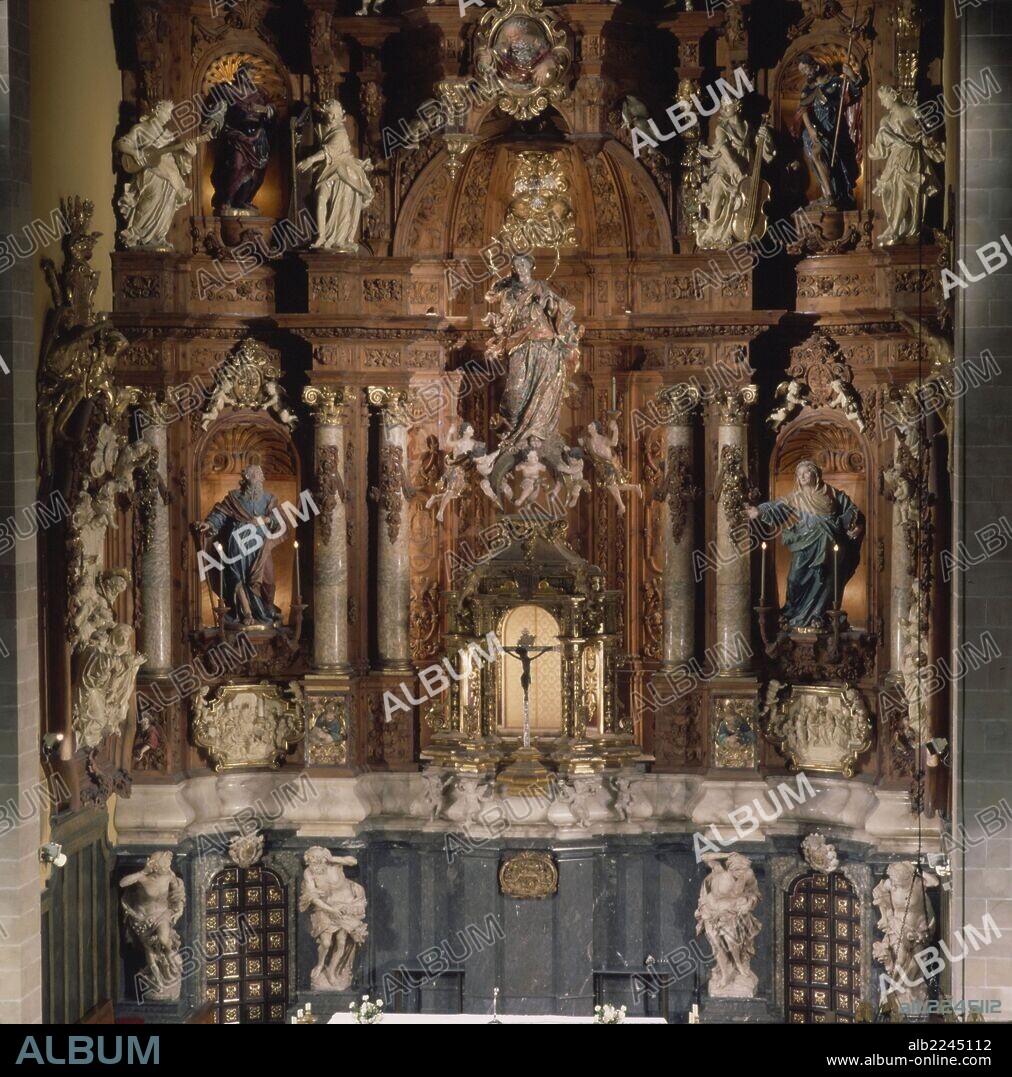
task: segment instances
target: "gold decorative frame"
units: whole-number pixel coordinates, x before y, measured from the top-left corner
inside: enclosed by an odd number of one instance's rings
[[[502,860],[499,870],[499,879],[500,889],[504,896],[520,899],[541,899],[555,895],[558,889],[559,874],[553,858],[548,852],[538,851],[526,851]]]
[[[258,684],[223,684],[212,695],[208,689],[194,696],[192,703],[192,734],[194,743],[208,751],[216,771],[246,767],[280,768],[288,751],[305,736],[305,721],[301,686],[294,682],[289,686],[289,694],[280,686],[263,681]],[[238,713],[244,697],[255,707],[255,713]]]
[[[498,6],[482,15],[475,37],[474,52],[475,73],[499,93],[497,105],[502,111],[522,121],[536,117],[554,102],[568,96],[568,83],[572,62],[572,55],[567,45],[566,32],[558,25],[555,16],[542,12],[543,0],[498,0]],[[521,46],[527,51],[540,45],[540,50],[525,64]],[[509,44],[507,38],[517,39],[525,33],[526,37]]]

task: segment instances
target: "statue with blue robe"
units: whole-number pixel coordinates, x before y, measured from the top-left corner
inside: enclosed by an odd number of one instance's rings
[[[779,525],[783,544],[791,553],[791,564],[787,579],[787,598],[781,613],[782,622],[788,629],[825,628],[825,611],[837,606],[859,563],[864,527],[863,515],[847,494],[823,482],[821,467],[808,458],[796,465],[794,490],[790,494],[746,509],[749,519],[758,520],[767,534]]]
[[[842,64],[840,73],[835,72],[807,52],[798,57],[798,69],[804,81],[801,91],[799,105],[791,124],[792,133],[801,140],[805,154],[819,185],[821,197],[812,204],[843,210],[855,209],[854,189],[860,173],[862,90],[865,79],[847,63]]]
[[[283,539],[286,524],[278,509],[278,500],[264,489],[264,475],[260,466],[252,465],[241,471],[239,487],[215,505],[205,521],[197,526],[197,530],[209,539],[212,551],[207,560],[216,567],[211,570],[212,586],[223,597],[226,608],[226,623],[240,623],[244,626],[274,625],[280,622],[281,610],[274,604],[275,582],[272,549]]]

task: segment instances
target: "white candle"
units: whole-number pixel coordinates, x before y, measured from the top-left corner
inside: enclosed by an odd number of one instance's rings
[[[760,602],[761,606],[765,606],[766,590],[766,554],[767,544],[764,540],[761,544],[761,591]]]
[[[298,554],[299,546],[297,539],[294,543],[294,594],[299,601],[301,600],[301,586],[300,579],[299,556]]]
[[[833,547],[834,557],[834,609],[839,609],[838,579],[838,558],[839,546],[835,543]]]
[[[613,376],[611,380],[611,407],[612,411],[617,410],[617,387],[616,378]]]
[[[215,547],[219,555],[219,604],[223,606],[225,602],[224,589],[224,553],[220,543],[215,543]]]
[[[305,1006],[305,1014],[311,1014],[312,1010],[312,1004],[307,1002]]]

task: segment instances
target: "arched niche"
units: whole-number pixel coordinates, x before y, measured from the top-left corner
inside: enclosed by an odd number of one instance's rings
[[[831,68],[844,62],[848,55],[848,41],[846,35],[842,33],[821,33],[817,38],[807,37],[798,39],[788,51],[772,76],[773,124],[781,142],[788,143],[796,147],[796,158],[808,172],[808,184],[804,191],[806,203],[821,197],[821,192],[814,174],[805,157],[801,142],[791,133],[791,125],[800,103],[801,91],[804,82],[797,65],[798,56],[807,52],[820,62]],[[874,85],[869,81],[862,89],[862,98],[857,129],[859,135],[857,160],[859,171],[854,190],[855,204],[859,210],[865,209],[866,148],[869,142],[870,112],[869,104],[873,99]],[[851,49],[849,61],[852,67],[871,76],[870,64],[865,50],[856,41]],[[846,109],[842,124],[848,122]]]
[[[215,503],[221,501],[230,490],[237,488],[242,468],[256,464],[264,470],[265,489],[275,496],[280,506],[287,503],[298,509],[303,488],[298,456],[287,429],[266,414],[239,409],[213,424],[196,449],[194,479],[196,522],[207,518]],[[281,610],[284,624],[289,619],[293,587],[296,528],[287,526],[284,535],[272,551],[276,583],[275,603]],[[200,578],[194,553],[193,574],[198,606],[196,623],[203,627],[215,625],[208,583]],[[308,593],[305,551],[313,548],[307,535],[300,545],[303,597]],[[269,526],[275,531],[279,523],[271,519]],[[289,518],[282,512],[286,525]]]
[[[867,629],[871,607],[870,545],[873,541],[874,530],[870,516],[874,506],[870,491],[869,449],[865,440],[852,425],[827,407],[804,413],[783,428],[776,444],[770,463],[771,497],[783,497],[794,489],[796,465],[803,459],[813,459],[822,470],[824,482],[848,494],[865,517],[866,524],[859,566],[843,592],[842,604],[852,626]],[[777,538],[774,543],[778,601],[781,608],[786,599],[786,580],[790,565],[790,553]]]
[[[258,41],[256,45],[209,55],[194,73],[193,90],[194,101],[205,101],[213,85],[231,81],[241,63],[251,64],[255,70],[254,82],[269,98],[275,110],[271,133],[271,152],[263,183],[254,200],[263,217],[281,219],[287,215],[292,180],[289,163],[288,120],[291,109],[292,96],[289,77],[280,59]],[[212,207],[213,189],[211,179],[217,145],[212,141],[199,145],[194,174],[195,191],[194,206],[199,206],[202,216],[210,217],[215,214]]]
[[[421,171],[401,205],[394,237],[394,255],[403,257],[427,254],[434,256],[478,258],[478,253],[501,229],[512,194],[517,148],[507,141],[486,140],[471,148],[455,181],[447,173],[445,150],[438,152]],[[618,141],[607,141],[598,153],[586,156],[573,146],[537,147],[557,156],[569,183],[568,197],[574,211],[577,245],[569,251],[575,255],[652,256],[672,253],[671,225],[662,197],[647,172]]]
[[[561,651],[557,649],[534,660],[531,666],[531,681],[529,692],[531,733],[560,732],[562,724],[562,710],[560,698],[562,687],[562,666]],[[505,647],[516,646],[525,629],[535,636],[535,647],[559,647],[560,624],[554,615],[545,608],[530,604],[513,607],[504,614],[498,635]],[[499,717],[502,732],[520,733],[523,727],[523,694],[520,682],[521,669],[519,661],[503,656],[498,671]]]

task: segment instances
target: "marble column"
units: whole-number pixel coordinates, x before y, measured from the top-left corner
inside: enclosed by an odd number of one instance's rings
[[[407,434],[411,422],[408,412],[409,390],[387,387],[368,387],[368,402],[380,409],[380,436],[379,487],[370,491],[370,498],[378,503],[377,564],[377,638],[379,669],[395,671],[411,671],[409,625],[410,599],[410,547],[407,520],[407,502],[414,492],[409,485],[407,475]]]
[[[905,639],[904,628],[910,612],[911,585],[909,555],[903,524],[904,519],[912,507],[901,499],[904,491],[894,491],[889,557],[891,580],[890,603],[890,663],[889,679],[894,682],[902,678],[904,643]],[[901,443],[899,438],[894,436],[894,461],[900,459]]]
[[[741,652],[751,639],[751,609],[750,560],[745,500],[748,491],[747,472],[748,459],[747,430],[747,410],[757,400],[758,390],[754,384],[721,392],[716,401],[717,427],[717,488],[714,495],[717,499],[716,526],[716,663],[720,676],[730,676],[747,673],[751,667],[751,659]]]
[[[149,530],[141,564],[142,650],[148,657],[143,669],[147,675],[165,674],[172,668],[172,604],[170,539],[168,506],[159,494],[155,492],[149,520]],[[167,430],[162,409],[154,394],[147,394],[142,403],[145,426],[140,437],[156,451],[158,476],[163,487],[168,488],[167,457]]]
[[[344,431],[349,408],[356,400],[355,388],[310,385],[303,389],[303,401],[312,411],[315,422],[315,451],[316,495],[320,511],[314,522],[313,553],[313,668],[317,671],[347,673],[350,668],[348,662],[348,558],[345,489],[342,477],[344,462]]]
[[[694,539],[694,501],[699,495],[692,483],[694,414],[700,398],[699,388],[681,383],[663,388],[656,394],[666,428],[664,496],[661,513],[664,544],[662,670],[669,671],[691,659],[695,653],[695,602],[696,594],[692,558]]]

